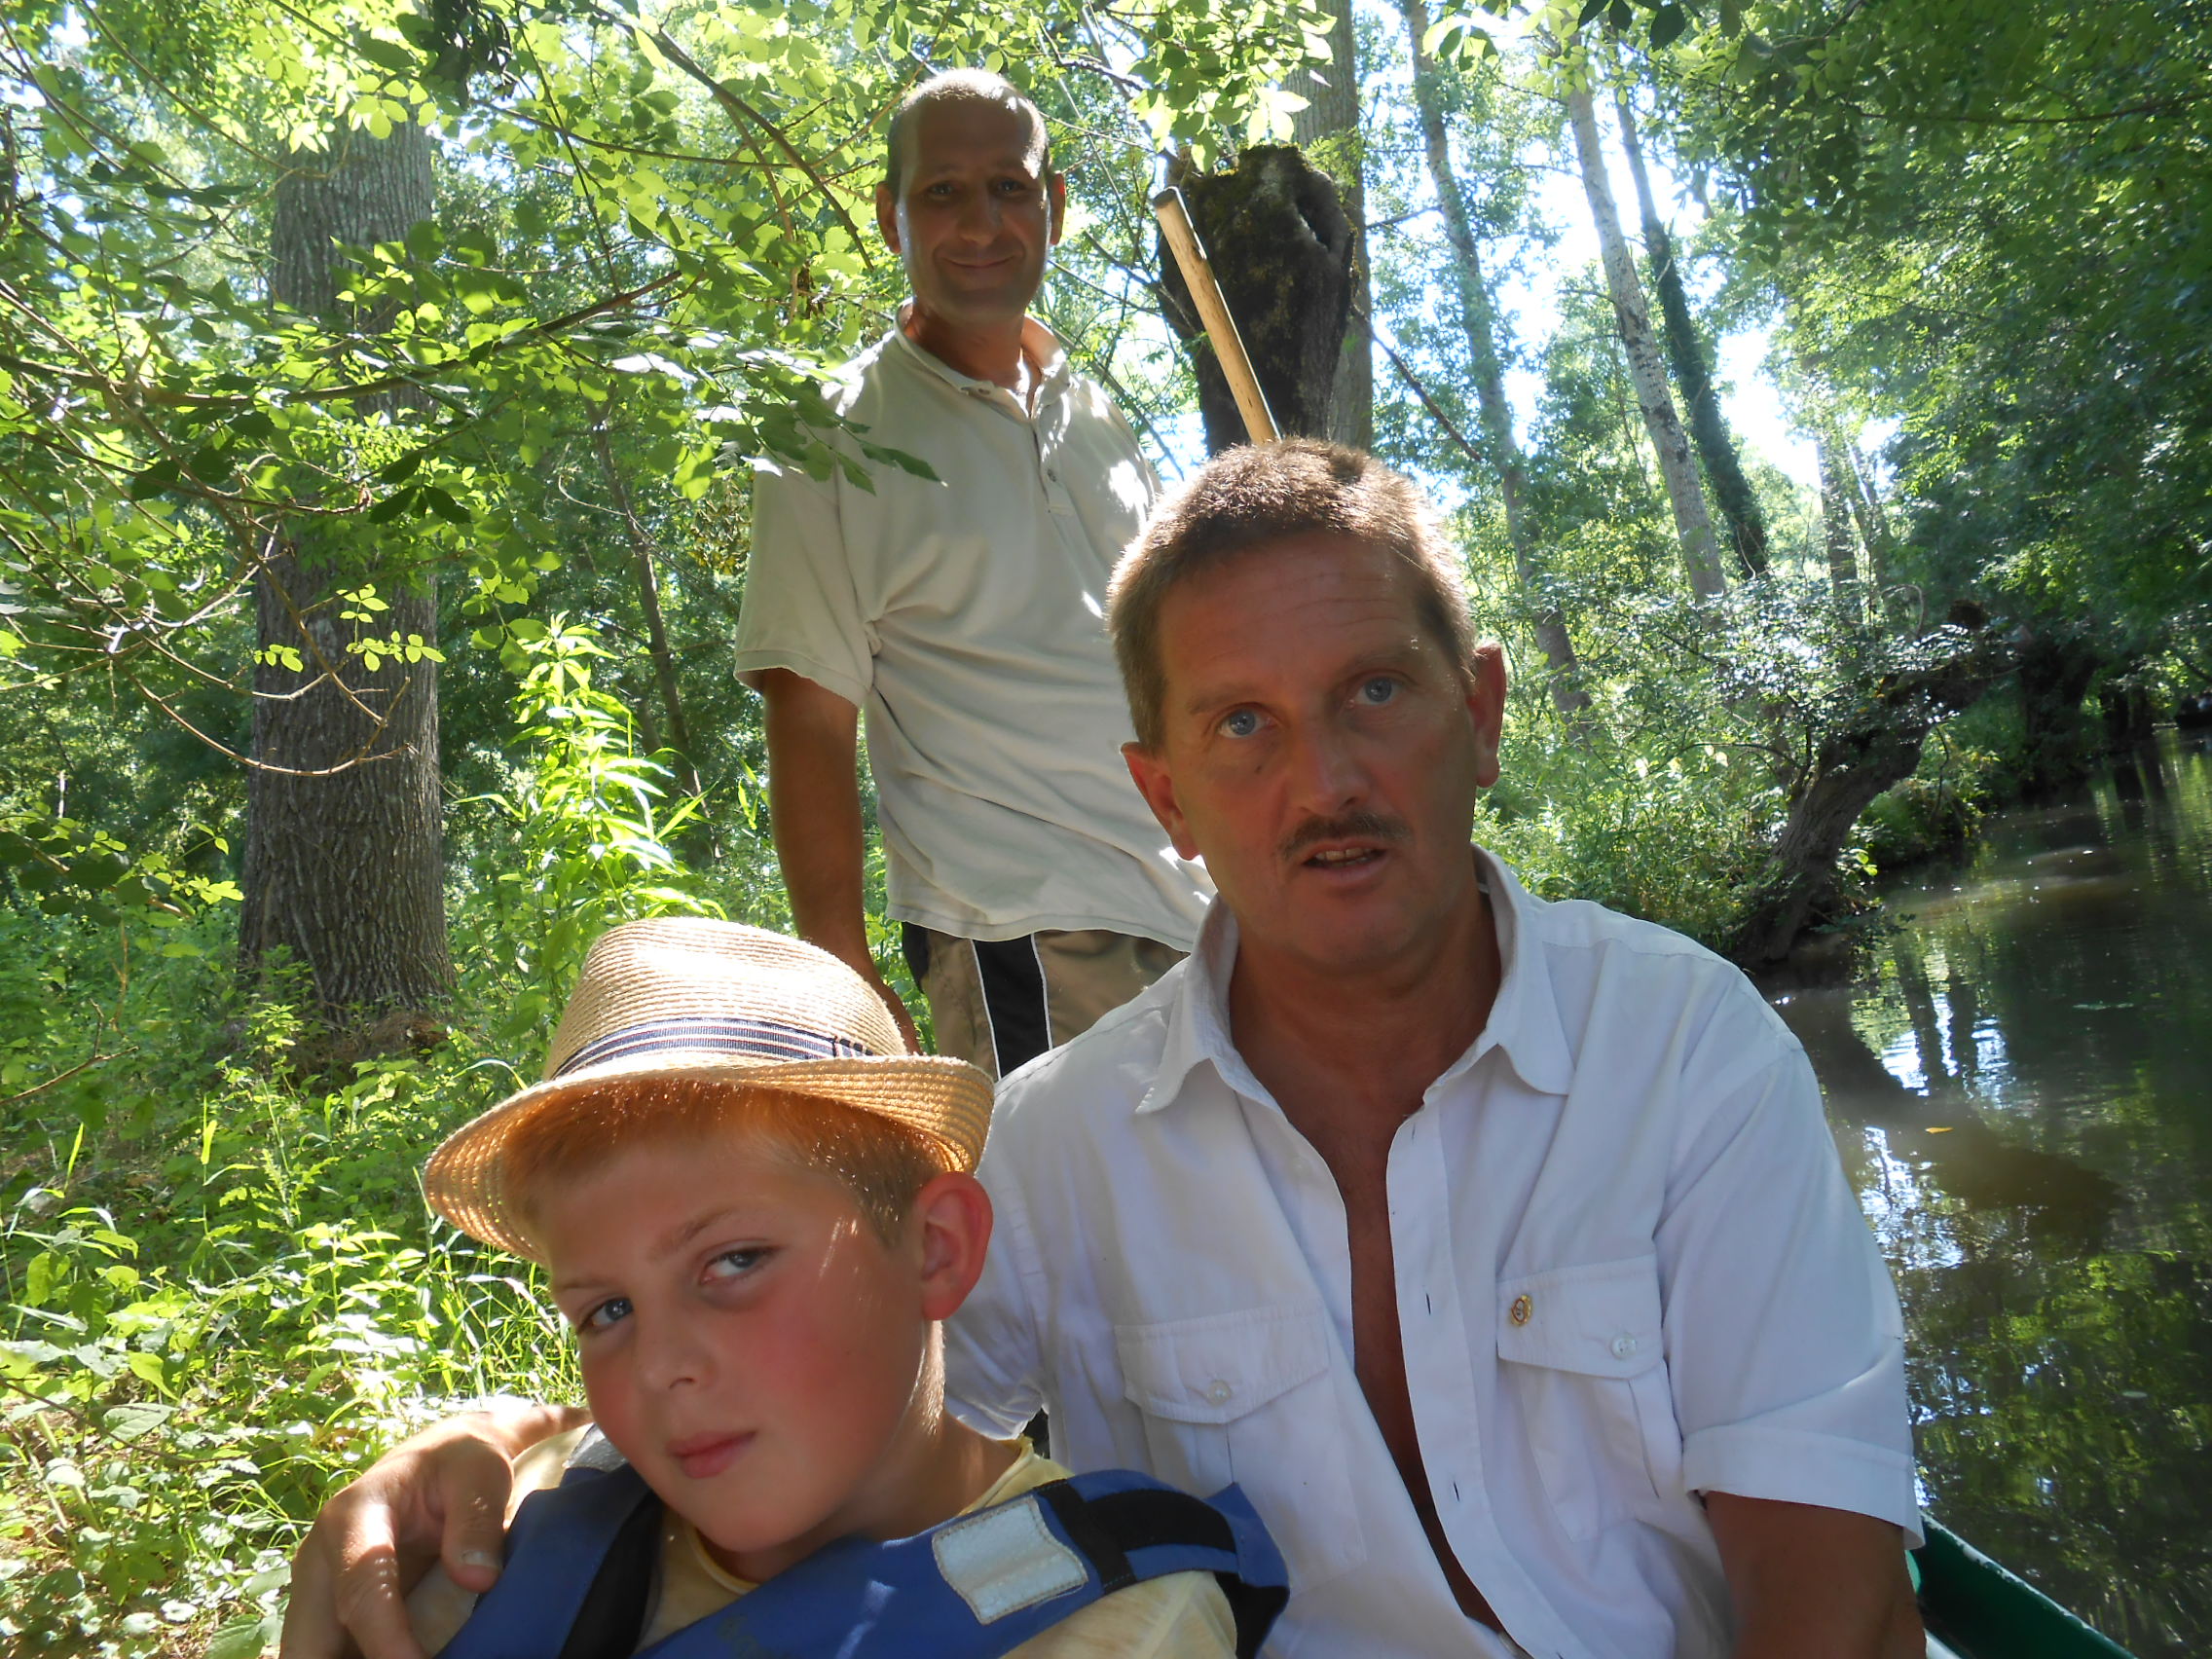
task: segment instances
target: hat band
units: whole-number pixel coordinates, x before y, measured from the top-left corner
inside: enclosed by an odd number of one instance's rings
[[[883,1057],[857,1041],[781,1021],[756,1018],[734,1020],[682,1016],[619,1028],[578,1048],[546,1075],[550,1082],[578,1069],[653,1052],[671,1051],[721,1053],[769,1060],[795,1060],[846,1057]]]

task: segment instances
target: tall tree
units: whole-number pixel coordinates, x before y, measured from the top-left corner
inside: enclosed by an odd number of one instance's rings
[[[1841,440],[1832,422],[1823,421],[1816,431],[1815,438],[1819,475],[1824,545],[1833,598],[1840,613],[1853,623],[1862,620],[1851,501],[1851,487]]]
[[[1603,155],[1589,81],[1594,64],[1586,57],[1567,65],[1567,107],[1575,141],[1580,171],[1596,230],[1615,319],[1645,428],[1654,448],[1677,529],[1684,567],[1693,592],[1701,599],[1716,598],[1725,591],[1713,527],[1684,430],[1676,409],[1650,322],[1647,304],[1621,228]]]
[[[1334,177],[1351,236],[1351,303],[1331,388],[1326,437],[1364,450],[1374,445],[1372,300],[1367,234],[1356,33],[1351,0],[1317,0],[1331,20],[1327,67],[1303,69],[1291,77],[1287,87],[1309,100],[1293,117],[1293,140]]]
[[[1691,312],[1672,236],[1657,207],[1626,82],[1615,84],[1615,106],[1621,137],[1637,198],[1646,256],[1659,299],[1669,359],[1688,415],[1691,434],[1742,570],[1749,576],[1762,575],[1768,568],[1767,534],[1761,507],[1743,468],[1714,387],[1707,349]]]
[[[1486,277],[1464,192],[1453,162],[1436,62],[1423,46],[1431,22],[1425,0],[1400,0],[1412,54],[1415,94],[1428,170],[1455,256],[1454,273],[1460,323],[1466,343],[1490,462],[1494,470],[1516,574],[1523,590],[1534,600],[1541,592],[1539,557],[1526,500],[1526,468],[1503,386],[1502,355],[1498,346],[1496,304]],[[1563,613],[1555,604],[1542,603],[1535,618],[1534,635],[1551,670],[1550,694],[1558,711],[1572,722],[1588,710],[1589,699],[1579,682],[1579,667]]]
[[[452,980],[444,906],[443,808],[439,785],[435,659],[407,645],[437,639],[433,573],[397,550],[364,559],[356,532],[303,512],[279,524],[255,579],[256,656],[240,949],[250,967],[281,945],[310,970],[318,1001],[333,1009],[419,1009],[444,994]],[[432,210],[432,140],[423,127],[403,123],[383,138],[355,129],[335,133],[326,152],[294,152],[275,194],[269,294],[278,307],[334,327],[384,327],[388,317],[351,317],[343,291],[352,271],[344,249],[400,240]],[[392,392],[361,400],[364,426],[398,414],[407,399]]]

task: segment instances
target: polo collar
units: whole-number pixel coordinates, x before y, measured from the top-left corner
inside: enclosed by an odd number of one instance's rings
[[[1484,1030],[1466,1051],[1435,1080],[1440,1085],[1462,1075],[1493,1048],[1501,1051],[1524,1083],[1539,1092],[1564,1095],[1571,1085],[1573,1063],[1541,948],[1522,948],[1539,934],[1543,902],[1529,894],[1506,865],[1480,847],[1471,849],[1486,882],[1497,930],[1501,963],[1500,984]],[[1235,919],[1218,897],[1212,903],[1169,1006],[1161,1055],[1152,1083],[1134,1109],[1140,1115],[1163,1110],[1180,1098],[1192,1072],[1210,1063],[1225,1084],[1255,1100],[1270,1099],[1231,1039],[1226,997],[1238,940]]]
[[[913,302],[910,298],[901,303],[896,323],[885,337],[885,349],[963,393],[999,401],[1012,410],[1021,408],[1009,390],[994,382],[964,375],[912,341],[904,331]],[[1051,330],[1032,316],[1024,318],[1021,349],[1037,369],[1039,380],[1035,403],[1038,410],[1063,389],[1072,372],[1063,342]]]

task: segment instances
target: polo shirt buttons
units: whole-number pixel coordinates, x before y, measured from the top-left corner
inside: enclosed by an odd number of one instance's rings
[[[1533,1308],[1532,1300],[1527,1293],[1516,1297],[1509,1309],[1509,1318],[1516,1327],[1526,1325],[1532,1315]]]
[[[1230,1383],[1223,1380],[1217,1379],[1208,1383],[1204,1391],[1208,1401],[1217,1406],[1224,1404],[1233,1396],[1234,1389]]]
[[[1610,1344],[1610,1350],[1616,1358],[1626,1359],[1634,1355],[1640,1346],[1638,1339],[1632,1335],[1624,1333],[1615,1337]]]

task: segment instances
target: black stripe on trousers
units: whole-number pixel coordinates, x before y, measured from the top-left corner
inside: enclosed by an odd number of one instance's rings
[[[997,941],[969,941],[975,952],[1000,1079],[1052,1047],[1044,975],[1032,936]]]
[[[1052,1047],[1043,969],[1031,935],[1001,941],[946,940],[975,950],[985,1015],[1000,1078]],[[925,983],[939,940],[913,922],[903,922],[901,935],[902,953],[917,985]]]

